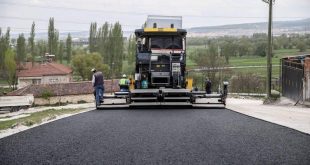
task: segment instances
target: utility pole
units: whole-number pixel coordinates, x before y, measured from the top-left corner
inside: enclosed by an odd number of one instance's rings
[[[275,1],[276,0],[264,0],[262,1],[269,4],[269,13],[268,30],[268,46],[267,63],[267,75],[266,88],[267,98],[269,99],[271,95],[271,79],[272,67],[271,62],[272,62],[271,58],[272,54],[272,6]]]

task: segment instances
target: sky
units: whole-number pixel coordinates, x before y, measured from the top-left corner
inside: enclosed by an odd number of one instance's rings
[[[158,15],[183,16],[183,28],[206,26],[260,22],[266,22],[268,19],[268,5],[261,0],[169,0],[78,0],[0,0],[0,26],[2,29],[11,28],[12,33],[29,33],[32,22],[34,21],[36,25],[36,32],[46,32],[48,25],[48,19],[53,16],[55,20],[55,27],[61,32],[65,32],[88,31],[91,22],[96,22],[101,26],[106,20],[110,23],[121,22],[124,31],[132,31],[140,27],[145,21],[148,15]],[[274,6],[274,21],[294,20],[310,18],[310,0],[276,0]]]

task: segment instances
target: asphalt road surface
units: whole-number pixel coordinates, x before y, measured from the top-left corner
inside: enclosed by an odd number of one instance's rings
[[[4,138],[0,140],[0,165],[13,164],[125,164],[247,164],[310,164],[310,136],[291,129],[259,120],[226,109],[208,109],[156,110],[118,110],[92,111],[56,121]]]

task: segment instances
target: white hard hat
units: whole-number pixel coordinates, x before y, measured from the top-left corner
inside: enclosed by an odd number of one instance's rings
[[[126,78],[126,74],[123,74],[122,77],[125,78]]]
[[[91,72],[95,72],[96,70],[97,69],[93,68],[92,67]]]

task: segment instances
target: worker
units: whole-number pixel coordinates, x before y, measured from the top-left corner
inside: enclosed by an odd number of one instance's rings
[[[137,41],[137,46],[138,52],[142,52],[142,45],[140,37]]]
[[[135,88],[135,82],[132,77],[129,78],[130,86],[129,84],[129,89],[132,90]]]
[[[148,87],[148,81],[146,76],[144,74],[142,77],[141,85],[142,89],[147,89]]]
[[[211,94],[211,90],[212,84],[209,78],[207,77],[206,76],[205,85],[205,89],[207,94]]]
[[[102,72],[98,71],[94,68],[90,70],[92,71],[90,72],[93,72],[92,80],[92,84],[94,88],[95,93],[96,107],[100,105],[103,101],[104,85],[104,80]]]
[[[123,74],[122,77],[122,79],[120,79],[119,84],[120,90],[121,92],[125,92],[129,91],[129,85],[130,83],[128,79],[127,78],[126,74]]]

